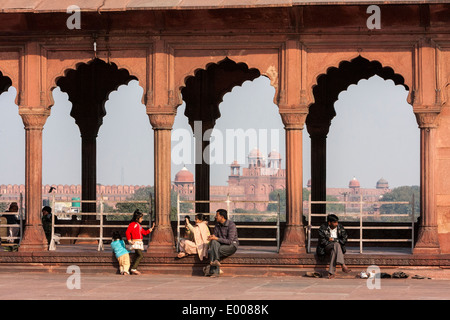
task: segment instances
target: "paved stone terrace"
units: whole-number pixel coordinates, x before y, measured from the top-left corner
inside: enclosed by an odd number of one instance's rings
[[[395,300],[437,299],[448,300],[450,296],[450,279],[381,279],[380,289],[369,289],[366,279],[347,278],[325,279],[298,277],[275,277],[255,276],[245,277],[224,275],[218,278],[195,276],[158,275],[124,276],[112,274],[93,274],[85,273],[81,269],[79,288],[69,289],[67,283],[71,274],[39,273],[14,273],[14,279],[8,273],[0,273],[0,300],[11,299],[81,300],[92,299],[125,300],[190,300],[197,303],[209,300],[253,300],[260,303],[271,300]],[[180,310],[172,310],[176,315]]]

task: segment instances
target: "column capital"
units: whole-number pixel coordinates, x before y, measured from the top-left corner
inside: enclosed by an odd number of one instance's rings
[[[41,108],[19,107],[19,115],[21,116],[26,130],[42,130],[49,115],[50,115],[50,109]]]
[[[147,113],[149,117],[150,122],[154,130],[171,130],[173,126],[176,113],[176,111],[147,111]]]
[[[280,108],[279,112],[286,130],[297,129],[297,130],[301,130],[305,127],[304,126],[308,112],[305,110],[296,110]]]
[[[425,109],[423,110],[414,110],[414,113],[420,129],[431,129],[436,128],[438,127],[437,118],[440,112],[436,110],[433,110]]]

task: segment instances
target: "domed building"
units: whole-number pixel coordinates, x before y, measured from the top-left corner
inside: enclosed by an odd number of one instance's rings
[[[184,167],[175,175],[175,179],[172,185],[172,189],[183,195],[189,195],[194,193],[194,175],[185,167]]]
[[[388,181],[383,178],[381,178],[381,179],[377,181],[376,185],[376,189],[389,189],[389,186]]]
[[[360,184],[358,180],[357,180],[355,176],[352,180],[350,180],[349,184],[349,188],[355,193],[359,193],[360,188]]]
[[[273,150],[268,154],[267,161],[260,149],[254,148],[248,155],[249,166],[240,170],[241,166],[237,161],[233,161],[230,166],[230,173],[227,186],[210,186],[210,200],[223,200],[229,195],[231,200],[244,200],[248,202],[234,203],[230,210],[239,208],[251,211],[255,210],[259,211],[263,211],[267,210],[268,203],[252,203],[249,201],[268,201],[270,192],[279,189],[286,189],[286,170],[281,168],[281,156],[277,151]],[[180,194],[191,200],[195,200],[195,182],[194,175],[185,167],[175,174],[175,179],[172,184],[172,190],[176,191]],[[213,212],[223,206],[223,203],[210,203],[210,212]]]
[[[248,156],[249,168],[258,167],[265,167],[265,161],[264,157],[262,153],[259,149],[255,148],[248,154]]]

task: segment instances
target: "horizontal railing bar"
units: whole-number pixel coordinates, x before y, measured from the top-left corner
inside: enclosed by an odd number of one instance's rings
[[[411,214],[379,214],[381,215],[365,214],[361,215],[358,213],[339,213],[340,217],[347,217],[345,216],[354,217],[371,217],[375,218],[388,217],[406,217],[410,218],[411,216]],[[310,216],[325,217],[329,214],[311,213]]]
[[[362,225],[362,229],[367,230],[386,229],[391,229],[395,230],[399,229],[404,230],[410,230],[413,228],[410,226],[395,226],[381,227],[363,226]],[[345,229],[361,229],[361,227],[357,226],[346,226]],[[308,228],[314,229],[318,229],[321,227],[317,226],[305,226]]]
[[[257,229],[255,228],[262,229],[275,229],[278,227],[274,225],[275,226],[260,226],[244,225],[236,225],[237,228],[253,228]]]
[[[347,242],[386,242],[411,242],[411,239],[398,239],[394,238],[394,239],[356,239],[347,239]],[[311,238],[311,241],[318,241],[318,238]]]
[[[411,202],[401,201],[397,202],[379,201],[330,201],[312,201],[309,203],[314,204],[362,204],[360,203],[367,204],[378,204],[382,205],[387,204],[411,204]]]
[[[248,201],[242,200],[179,200],[179,203],[269,203],[274,204],[279,202],[275,201],[263,201],[265,200],[252,201],[246,200]]]
[[[239,241],[277,241],[277,239],[275,238],[239,238]]]

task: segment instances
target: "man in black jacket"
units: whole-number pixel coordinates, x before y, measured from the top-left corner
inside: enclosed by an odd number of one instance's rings
[[[341,264],[343,272],[347,273],[351,271],[345,264],[344,259],[344,255],[346,251],[345,245],[348,238],[347,233],[342,225],[338,223],[338,218],[335,214],[331,214],[327,216],[327,223],[321,225],[319,229],[319,237],[317,251],[317,256],[324,256],[328,253],[330,255],[329,272],[329,278],[334,278],[336,270],[336,264]]]

